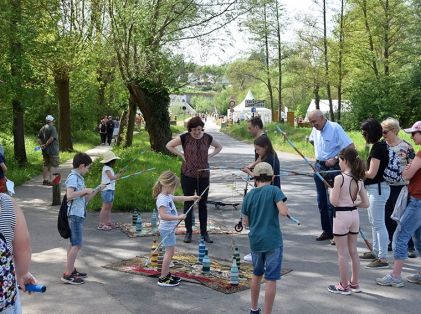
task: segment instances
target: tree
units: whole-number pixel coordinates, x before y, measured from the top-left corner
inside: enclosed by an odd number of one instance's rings
[[[150,139],[151,148],[156,151],[168,153],[164,145],[171,139],[168,110],[169,98],[169,88],[175,85],[177,78],[172,75],[171,66],[171,60],[172,54],[168,48],[180,41],[205,36],[222,27],[238,17],[241,12],[236,9],[240,1],[230,0],[226,1],[222,0],[211,1],[201,0],[189,0],[149,1],[145,0],[124,2],[113,0],[108,1],[108,12],[111,25],[112,38],[121,75],[136,105],[143,113]]]

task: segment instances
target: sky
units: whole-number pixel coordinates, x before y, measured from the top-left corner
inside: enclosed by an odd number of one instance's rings
[[[218,39],[215,44],[205,46],[201,46],[197,41],[191,40],[182,43],[180,49],[176,52],[181,52],[186,56],[188,60],[200,65],[211,64],[223,64],[244,56],[244,51],[250,51],[252,44],[249,40],[249,34],[243,31],[239,31],[238,24],[234,22],[229,25],[230,35],[223,31],[219,32],[215,35]],[[314,13],[318,9],[313,0],[280,0],[280,3],[283,4],[286,11],[286,15],[289,19],[287,31],[282,37],[288,41],[293,41],[297,28],[299,28],[299,23],[298,21],[301,15]]]

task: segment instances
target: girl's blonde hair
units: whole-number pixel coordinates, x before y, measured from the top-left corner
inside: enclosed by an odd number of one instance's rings
[[[161,174],[155,184],[154,184],[152,192],[152,196],[155,198],[162,192],[162,188],[163,186],[167,186],[171,187],[175,189],[178,186],[179,182],[179,178],[171,171],[167,170],[162,173]]]

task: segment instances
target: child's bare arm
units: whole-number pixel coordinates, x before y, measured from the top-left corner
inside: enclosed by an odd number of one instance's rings
[[[283,201],[279,201],[278,203],[277,201],[277,207],[280,214],[280,215],[285,216],[289,215],[289,211],[287,207]]]
[[[248,220],[248,216],[247,216],[243,214],[242,219],[242,223],[244,226],[248,226],[249,221]]]
[[[339,175],[335,177],[334,182],[334,187],[330,189],[329,190],[329,198],[330,202],[333,206],[337,206],[340,204],[338,204],[340,192],[341,181],[343,180],[341,176],[339,176]]]
[[[163,206],[159,207],[159,213],[160,219],[169,221],[172,220],[184,220],[186,216],[185,214],[177,215],[178,216],[171,215],[167,213],[166,214],[165,208],[166,207]]]
[[[109,179],[111,180],[115,180],[119,178],[119,177],[118,173],[117,175],[112,175],[112,174],[110,170],[106,170],[106,174]]]
[[[370,204],[369,202],[369,198],[368,197],[367,192],[363,184],[359,192],[359,197],[360,201],[355,203],[355,207],[356,206],[360,208],[368,208]]]
[[[192,201],[195,201],[201,198],[199,197],[201,196],[195,195],[191,196],[175,196],[174,195],[173,200],[177,202]]]

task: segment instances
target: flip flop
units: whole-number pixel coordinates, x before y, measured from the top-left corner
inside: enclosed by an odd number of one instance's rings
[[[105,231],[109,231],[113,229],[109,226],[107,225],[100,225],[102,224],[98,225],[97,230]]]
[[[106,226],[110,227],[112,229],[116,229],[120,227],[121,226],[117,223],[107,223]]]

